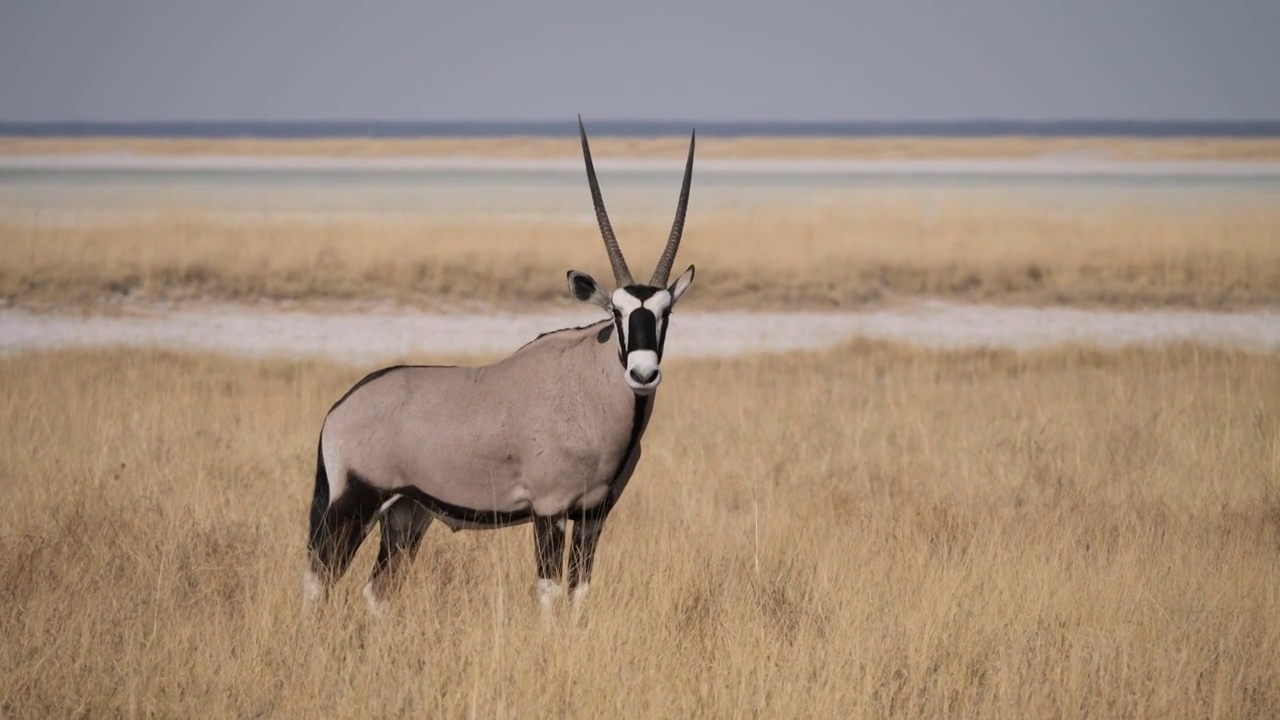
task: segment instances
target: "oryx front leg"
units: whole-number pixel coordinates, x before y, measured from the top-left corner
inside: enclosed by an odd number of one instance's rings
[[[556,605],[563,592],[561,582],[565,541],[564,518],[535,517],[533,525],[538,578],[537,589],[544,631],[551,631]]]
[[[596,547],[607,515],[604,510],[596,510],[583,513],[574,523],[572,542],[569,560],[569,582],[572,619],[575,624],[579,622],[584,604],[589,591],[591,575]]]

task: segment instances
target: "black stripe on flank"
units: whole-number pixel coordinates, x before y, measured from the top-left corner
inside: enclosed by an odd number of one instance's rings
[[[408,486],[387,490],[375,488],[370,482],[356,471],[350,470],[347,475],[348,486],[343,495],[348,496],[376,498],[375,508],[396,494],[417,502],[447,523],[452,520],[486,528],[499,528],[528,522],[533,516],[532,509],[512,511],[479,510],[452,504],[438,499],[413,486]]]
[[[446,524],[451,520],[482,527],[495,529],[527,522],[533,518],[532,508],[516,511],[479,510],[449,503],[438,499],[413,486],[407,486],[390,491],[388,495],[400,494],[421,504],[433,513],[445,520]]]

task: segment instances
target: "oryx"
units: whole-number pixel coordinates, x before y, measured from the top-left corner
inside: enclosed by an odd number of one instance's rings
[[[594,209],[617,286],[609,292],[585,272],[568,271],[568,290],[577,301],[597,305],[612,317],[589,326],[546,332],[500,361],[483,367],[394,366],[368,374],[331,407],[322,424],[310,518],[309,565],[304,581],[308,601],[319,601],[346,569],[363,539],[378,520],[382,526],[380,551],[364,594],[374,612],[393,588],[433,518],[455,531],[466,528],[497,528],[532,522],[539,602],[547,623],[560,596],[567,520],[573,521],[567,581],[575,617],[587,594],[595,549],[604,523],[634,471],[641,454],[641,440],[653,409],[670,312],[694,280],[694,266],[666,286],[681,239],[691,182],[696,134],[692,134],[675,216],[668,241],[648,284],[635,283],[613,233],[600,191],[584,127],[579,116],[580,140]]]

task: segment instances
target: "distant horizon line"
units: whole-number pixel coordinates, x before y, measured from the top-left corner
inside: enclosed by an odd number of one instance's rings
[[[586,121],[592,136],[651,138],[686,135],[694,127],[702,137],[914,137],[977,138],[1025,136],[1044,137],[1103,137],[1192,138],[1225,137],[1250,138],[1280,137],[1280,119],[1201,120],[1195,119],[1168,119],[1154,120],[1091,118],[1040,120],[981,118],[942,120],[719,120],[678,119],[648,120],[604,118]],[[545,138],[576,137],[576,120],[515,120],[475,119],[469,120],[221,120],[89,121],[0,121],[0,136],[52,138],[106,136],[149,138],[266,139],[372,139],[541,137]]]

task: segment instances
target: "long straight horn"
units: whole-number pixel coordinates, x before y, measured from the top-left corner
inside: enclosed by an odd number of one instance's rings
[[[681,240],[691,184],[696,136],[696,129],[691,135],[690,143],[682,187],[679,198],[674,221],[667,245],[655,268],[652,278],[649,284],[653,286],[661,287],[666,285]]]
[[[635,284],[633,280],[617,241],[609,220],[597,179],[582,118],[579,113],[578,120],[582,147],[589,184],[598,223],[611,264],[617,287]]]

